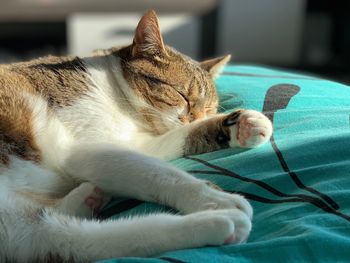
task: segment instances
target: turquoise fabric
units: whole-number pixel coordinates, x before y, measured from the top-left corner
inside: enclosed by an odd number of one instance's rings
[[[254,209],[253,229],[247,244],[171,251],[157,257],[148,259],[132,258],[113,259],[100,262],[271,262],[350,262],[350,128],[349,124],[350,104],[350,87],[337,83],[313,77],[253,66],[229,65],[217,80],[217,87],[220,97],[221,111],[230,111],[235,108],[247,108],[265,112],[274,122],[274,135],[270,142],[256,149],[244,150],[227,149],[216,152],[178,159],[172,162],[177,166],[201,178],[209,179],[228,191],[243,193],[250,201]],[[127,215],[144,213],[166,209],[157,205],[116,200],[107,210],[124,203],[115,218]]]

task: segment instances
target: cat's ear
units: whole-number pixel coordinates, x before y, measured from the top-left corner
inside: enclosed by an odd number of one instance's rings
[[[149,10],[144,14],[139,22],[137,27],[135,31],[132,48],[132,56],[142,55],[146,53],[151,54],[162,53],[166,53],[163,41],[160,30],[158,18],[154,10]]]
[[[212,78],[216,78],[226,64],[230,61],[231,57],[231,55],[228,55],[224,56],[212,59],[206,60],[200,63],[201,67],[205,70],[208,71]]]

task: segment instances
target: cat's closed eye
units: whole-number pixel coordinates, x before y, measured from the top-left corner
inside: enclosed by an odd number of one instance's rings
[[[151,87],[154,86],[162,84],[168,84],[165,81],[153,76],[145,75],[142,74],[142,77],[152,85],[150,85]]]

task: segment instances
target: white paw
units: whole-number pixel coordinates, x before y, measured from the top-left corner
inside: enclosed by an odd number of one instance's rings
[[[199,212],[185,216],[193,222],[192,231],[198,232],[193,234],[194,238],[202,239],[203,245],[212,245],[235,244],[243,243],[247,241],[250,232],[252,228],[252,224],[250,219],[245,213],[238,209],[226,209],[222,210],[211,210]]]
[[[109,201],[111,197],[103,193],[101,189],[89,182],[84,182],[74,189],[66,196],[62,200],[61,205],[60,203],[59,209],[62,213],[85,218],[91,218],[98,213],[101,208]]]
[[[222,191],[214,188],[206,182],[201,185],[201,189],[196,191],[192,191],[186,199],[186,203],[182,210],[186,213],[189,213],[206,210],[236,209],[244,213],[251,220],[253,216],[253,209],[249,203],[244,197],[237,194],[233,194]]]
[[[230,146],[233,147],[239,146],[245,148],[253,148],[258,146],[268,141],[272,134],[273,129],[271,121],[263,114],[257,111],[251,110],[242,110],[237,118],[239,120],[234,125],[230,126],[231,134]]]

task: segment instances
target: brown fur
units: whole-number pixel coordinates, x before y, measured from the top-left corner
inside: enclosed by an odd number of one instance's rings
[[[181,122],[186,123],[203,118],[205,114],[210,115],[215,114],[218,104],[218,100],[214,83],[209,73],[201,68],[200,64],[180,54],[169,47],[166,47],[166,54],[157,54],[157,59],[145,57],[130,58],[133,46],[129,46],[116,52],[122,59],[123,73],[130,86],[138,96],[140,96],[157,110],[163,112],[171,111],[175,106],[179,107],[183,107],[188,110],[179,118]],[[147,116],[147,122],[157,122],[155,120]]]
[[[0,163],[7,165],[9,164],[9,155],[11,154],[26,160],[30,160],[35,162],[39,162],[41,158],[39,150],[33,136],[32,121],[32,112],[25,98],[26,94],[40,96],[45,99],[52,108],[70,105],[87,91],[89,86],[89,80],[82,63],[79,58],[65,57],[47,57],[31,61],[6,65],[0,65]]]
[[[205,122],[202,122],[193,129],[187,138],[185,145],[185,155],[197,154],[201,153],[214,151],[225,148],[229,148],[230,135],[229,126],[236,124],[236,123],[241,112],[241,109],[228,115],[220,116],[206,120]]]
[[[21,85],[29,86],[48,101],[49,106],[55,107],[59,107],[71,105],[76,100],[86,93],[91,83],[83,63],[79,57],[58,57],[50,56],[48,57],[42,58],[28,62],[19,63],[13,64],[8,67],[8,70],[16,74],[15,76],[22,78]]]
[[[34,139],[31,124],[32,113],[21,93],[22,92],[19,87],[21,82],[20,78],[12,78],[13,74],[3,70],[0,67],[0,145],[0,162],[5,165],[9,165],[9,154],[13,154],[25,160],[31,160],[36,162],[40,161],[40,155],[38,148]],[[29,94],[32,90],[28,89]]]
[[[214,84],[208,72],[204,71],[200,66],[200,64],[180,54],[167,46],[166,50],[168,55],[156,60],[145,58],[128,59],[131,46],[119,51],[118,54],[122,56],[123,60],[123,69],[124,75],[133,89],[142,97],[143,97],[153,105],[161,109],[166,109],[170,106],[179,105],[188,103],[190,107],[190,113],[196,113],[196,111],[205,109],[204,107],[215,109],[217,106],[217,97]],[[199,94],[204,92],[204,96],[200,102]]]

